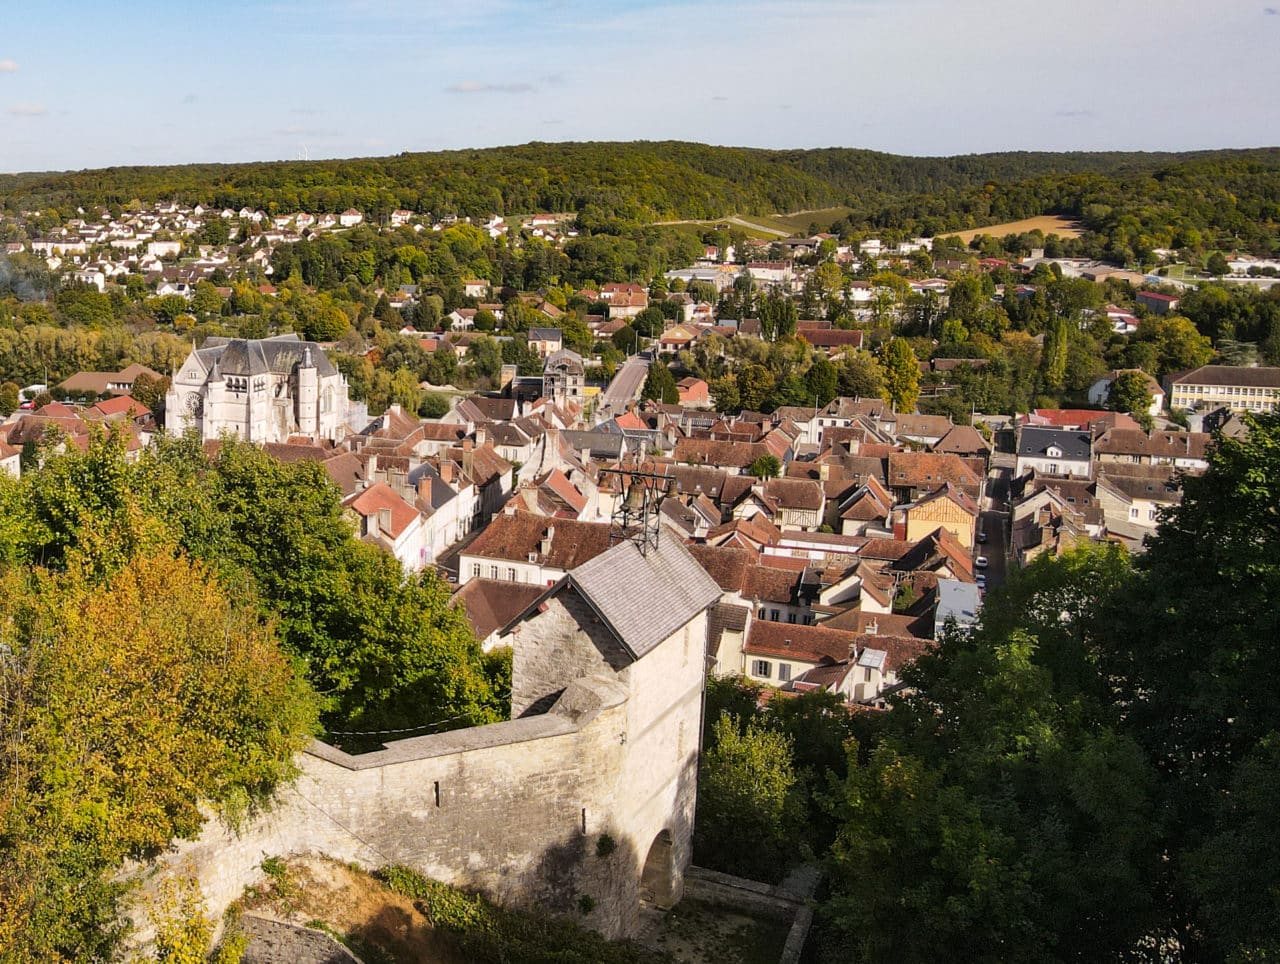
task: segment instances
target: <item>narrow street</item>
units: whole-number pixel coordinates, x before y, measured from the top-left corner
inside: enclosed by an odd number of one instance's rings
[[[600,397],[599,412],[614,416],[621,414],[629,403],[637,399],[648,373],[648,362],[642,357],[638,355],[630,358],[618,369],[613,379]]]
[[[1012,467],[1001,464],[1002,460],[997,456],[993,458],[987,482],[987,492],[979,518],[979,532],[984,534],[986,542],[977,544],[974,554],[986,556],[989,566],[984,570],[988,590],[1003,585],[1008,573],[1007,556],[1010,517],[1008,509],[1009,484],[1012,474]]]

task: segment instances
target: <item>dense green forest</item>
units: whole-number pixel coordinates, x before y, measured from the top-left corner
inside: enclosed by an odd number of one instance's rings
[[[935,158],[913,158],[848,148],[785,151],[719,147],[680,142],[536,143],[510,147],[348,160],[123,168],[0,177],[0,205],[11,211],[164,200],[279,211],[335,212],[355,206],[377,221],[396,209],[474,217],[543,211],[578,213],[586,227],[672,218],[716,218],[735,213],[766,214],[849,204],[851,225],[904,228],[931,234],[1052,212],[1084,219],[1091,229],[1126,227],[1126,234],[1156,234],[1194,209],[1207,226],[1250,235],[1250,224],[1274,223],[1280,201],[1280,149],[1182,153],[1007,153]],[[1119,207],[1136,220],[1127,226],[1109,220]]]

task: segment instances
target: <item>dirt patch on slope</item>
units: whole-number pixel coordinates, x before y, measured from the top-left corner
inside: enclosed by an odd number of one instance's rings
[[[412,964],[468,964],[431,925],[430,921],[416,909],[412,900],[387,890],[376,880],[341,863],[323,858],[309,857],[289,860],[285,874],[274,878],[270,888],[246,898],[246,907],[254,913],[308,926],[322,925],[370,964],[384,960]]]

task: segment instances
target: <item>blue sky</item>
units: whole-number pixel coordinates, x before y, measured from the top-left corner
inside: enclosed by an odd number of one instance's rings
[[[556,140],[680,139],[761,147],[857,146],[910,154],[943,154],[1016,149],[1187,149],[1280,144],[1280,0],[1076,0],[1052,5],[1032,0],[651,0],[290,0],[204,2],[45,0],[0,26],[0,171],[71,169],[123,164],[341,157]]]

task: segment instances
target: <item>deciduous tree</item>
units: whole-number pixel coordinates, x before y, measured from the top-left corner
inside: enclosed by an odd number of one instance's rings
[[[892,404],[894,411],[905,413],[913,412],[919,395],[919,362],[907,341],[902,338],[894,338],[888,344],[884,353],[884,397]]]

